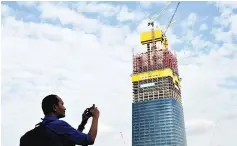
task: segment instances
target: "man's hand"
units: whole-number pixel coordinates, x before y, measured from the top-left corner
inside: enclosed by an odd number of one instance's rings
[[[85,124],[86,126],[88,119],[92,116],[88,115],[88,109],[87,109],[83,112],[82,116],[82,120],[81,123],[78,128],[79,131],[83,131],[85,127]]]
[[[93,118],[92,122],[92,125],[96,125],[96,132],[97,134],[97,123],[98,121],[97,121],[99,117],[100,113],[96,106],[93,104],[93,105],[90,109],[89,107],[89,112],[87,108],[82,115],[82,121],[78,128],[78,130],[83,131],[83,129],[84,129],[87,122],[90,117],[92,116]],[[95,139],[96,135],[96,134],[91,137],[93,137],[93,141]],[[88,112],[92,113],[88,115]],[[96,124],[93,124],[94,123],[96,123]]]
[[[82,115],[82,122],[85,121],[86,121],[91,117],[87,115],[87,108]]]
[[[92,112],[92,117],[95,118],[99,118],[100,113],[98,109],[97,110],[97,106],[96,108],[94,104],[92,109],[90,109],[91,114]]]

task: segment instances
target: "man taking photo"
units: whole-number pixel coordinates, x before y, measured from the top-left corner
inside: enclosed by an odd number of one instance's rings
[[[65,121],[58,119],[65,117],[65,113],[66,107],[65,109],[63,100],[58,96],[52,94],[45,97],[42,102],[42,109],[45,116],[40,124],[44,126],[46,130],[45,129],[45,134],[40,134],[43,135],[47,135],[47,139],[45,137],[43,141],[48,144],[46,145],[53,146],[55,145],[60,146],[67,146],[84,145],[82,146],[89,145],[93,145],[95,141],[97,134],[98,120],[100,112],[99,111],[95,105],[94,105],[86,110],[84,112],[82,116],[82,121],[80,125],[78,126],[78,130],[74,128]],[[31,134],[26,134],[22,136],[20,142],[20,146],[27,146],[30,140],[32,145],[33,137],[32,135],[36,135],[35,132],[27,132]],[[87,121],[91,116],[93,118],[92,123],[88,134],[82,133],[82,132]],[[34,136],[34,141],[34,145],[38,145],[35,139],[38,136]],[[51,142],[46,142],[45,138],[46,139]],[[39,140],[37,141],[41,141],[43,140]]]

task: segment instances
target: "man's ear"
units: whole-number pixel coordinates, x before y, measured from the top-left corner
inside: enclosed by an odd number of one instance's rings
[[[56,111],[57,109],[57,107],[54,103],[53,107],[53,111]]]

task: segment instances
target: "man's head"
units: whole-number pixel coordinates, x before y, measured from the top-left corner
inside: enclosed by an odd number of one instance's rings
[[[56,95],[55,95],[52,94],[47,96],[43,99],[42,104],[42,109],[45,115],[53,115],[57,117],[58,119],[61,118],[65,117],[65,112],[66,108],[64,107],[64,103],[60,97]]]

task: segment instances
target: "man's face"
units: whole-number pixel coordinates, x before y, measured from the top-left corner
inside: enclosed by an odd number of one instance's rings
[[[57,97],[59,101],[57,106],[56,104],[54,107],[56,115],[58,118],[62,118],[65,117],[65,112],[66,108],[64,107],[64,103],[60,97]]]

